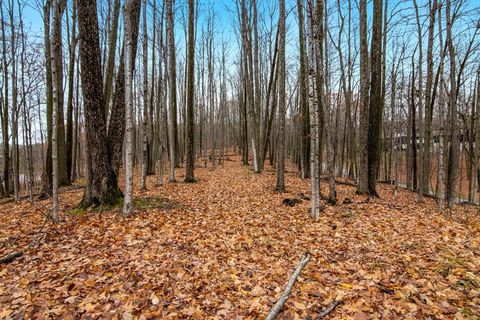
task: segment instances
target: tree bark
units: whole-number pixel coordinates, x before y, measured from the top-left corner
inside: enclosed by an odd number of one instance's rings
[[[66,136],[66,166],[67,180],[72,182],[72,167],[73,145],[73,104],[74,82],[75,57],[76,51],[76,1],[73,1],[72,8],[72,21],[70,46],[69,59],[69,64],[68,85],[67,108]]]
[[[285,142],[286,138],[285,129],[286,105],[285,82],[286,73],[285,68],[286,68],[285,53],[286,29],[285,22],[286,19],[285,14],[285,0],[279,0],[279,43],[278,47],[279,55],[278,57],[279,61],[279,66],[278,70],[279,74],[278,90],[279,98],[278,102],[279,106],[279,131],[278,152],[277,175],[276,191],[280,192],[285,192]]]
[[[457,134],[457,84],[455,80],[456,64],[455,49],[453,45],[452,32],[452,28],[453,20],[451,16],[451,0],[446,0],[446,19],[447,23],[446,34],[446,39],[448,47],[450,64],[449,73],[450,86],[449,99],[450,114],[449,125],[449,138],[450,142],[449,153],[447,168],[446,195],[447,204],[449,208],[452,208],[455,202],[456,194],[456,188],[457,174],[459,159],[459,140]]]
[[[124,60],[125,55],[124,48],[122,48],[120,56],[120,62],[115,81],[115,90],[113,98],[113,103],[109,121],[107,137],[109,153],[111,160],[112,168],[118,178],[120,165],[122,161],[122,147],[124,142],[125,132],[125,71]],[[129,11],[132,16],[130,20],[132,24],[132,60],[135,62],[137,50],[138,30],[140,15],[140,0],[133,0],[131,4],[131,10]]]
[[[310,122],[309,115],[309,107],[307,97],[307,84],[308,82],[306,72],[306,53],[304,29],[304,19],[303,10],[304,12],[303,0],[297,0],[299,37],[299,66],[300,70],[299,75],[299,100],[302,122],[302,151],[301,174],[302,178],[309,178],[310,174],[310,163],[309,159],[310,153],[310,142],[309,137],[310,133],[309,122]]]
[[[383,105],[381,85],[381,78],[382,66],[381,62],[382,56],[382,0],[374,0],[373,13],[372,46],[371,44],[371,78],[369,118],[368,135],[368,193],[372,196],[378,196],[376,189],[376,181],[379,165],[381,145],[381,126],[383,111]]]
[[[167,0],[166,4],[167,12],[167,39],[168,45],[167,45],[169,69],[168,73],[169,77],[168,81],[169,85],[169,160],[170,164],[169,179],[170,182],[175,182],[175,168],[177,165],[178,148],[177,127],[177,112],[176,89],[176,67],[175,50],[174,27],[173,7],[172,0]]]
[[[122,196],[117,184],[117,177],[112,168],[108,151],[106,135],[106,118],[104,110],[105,101],[104,100],[101,71],[99,38],[98,33],[97,6],[96,1],[86,0],[77,0],[78,12],[79,34],[80,43],[81,77],[84,106],[85,125],[86,133],[86,142],[88,146],[87,161],[88,183],[81,204],[82,207],[86,207],[102,205],[112,205],[117,203]]]
[[[132,0],[126,0],[124,7],[124,21],[125,53],[125,67],[126,71],[125,76],[125,116],[126,138],[125,177],[125,194],[123,208],[123,215],[130,215],[132,211],[133,189],[133,172],[134,150],[134,126],[133,103],[133,78],[135,63],[132,57],[133,36],[132,35]]]
[[[188,0],[188,42],[187,65],[187,109],[187,123],[186,160],[186,171],[185,182],[195,182],[194,172],[195,164],[195,141],[194,137],[195,133],[194,118],[194,94],[195,86],[194,88],[195,81],[194,77],[195,65],[194,67],[195,59],[195,44],[194,15],[195,13],[194,0]]]
[[[358,152],[358,176],[357,193],[361,194],[365,194],[369,192],[368,187],[368,157],[369,115],[369,89],[370,87],[368,69],[368,55],[367,32],[367,0],[360,0],[360,109],[359,129]]]

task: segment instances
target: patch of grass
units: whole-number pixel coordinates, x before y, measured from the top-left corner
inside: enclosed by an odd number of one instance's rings
[[[166,210],[179,209],[183,209],[187,207],[179,203],[170,200],[166,198],[154,197],[146,197],[144,198],[139,198],[133,199],[133,210],[144,211],[151,209],[159,209]]]
[[[89,206],[87,207],[83,206],[83,201],[77,206],[71,209],[66,212],[67,215],[78,216],[80,216],[91,212],[96,213],[108,211],[120,208],[123,206],[123,197],[117,197],[112,204],[108,204],[93,206]]]
[[[71,209],[66,212],[67,215],[74,216],[80,216],[84,215],[87,211],[86,209],[78,207]]]
[[[448,255],[442,255],[442,256],[444,260],[439,262],[438,266],[435,269],[435,271],[445,277],[447,277],[454,269],[459,268],[464,268],[466,264],[466,262],[461,259],[460,258]]]
[[[272,240],[270,237],[267,237],[263,238],[264,245],[269,249],[272,249],[274,246],[273,238]]]
[[[453,267],[464,267],[466,262],[459,258],[451,256],[447,256],[446,258],[445,256],[446,262],[447,264]]]
[[[353,213],[349,210],[348,209],[346,210],[342,210],[342,213],[341,211],[340,215],[342,218],[348,218],[346,219],[353,217]]]
[[[412,243],[408,243],[405,245],[405,249],[409,250],[413,250],[422,249],[424,246],[424,244],[418,242],[414,242]]]
[[[142,198],[133,198],[133,210],[141,212],[146,211],[152,209],[169,210],[176,209],[183,209],[187,208],[187,207],[179,203],[170,200],[166,198],[154,197],[146,197]],[[94,207],[84,208],[80,206],[69,210],[65,213],[68,215],[75,216],[81,216],[87,213],[95,213],[114,210],[119,209],[123,207],[123,198],[119,198],[117,202],[113,204],[109,205],[105,205]]]

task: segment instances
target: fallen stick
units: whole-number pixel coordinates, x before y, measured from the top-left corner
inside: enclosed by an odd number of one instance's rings
[[[9,263],[22,256],[23,256],[24,252],[25,251],[18,251],[10,254],[2,258],[0,258],[0,264],[5,264]],[[28,245],[25,250],[26,250],[35,246],[35,242],[39,239],[35,237],[42,231],[46,224],[49,218],[48,214],[45,214],[44,222],[43,223],[39,230],[34,234],[34,238],[32,240]]]
[[[282,294],[279,299],[276,303],[271,309],[265,320],[271,320],[275,319],[278,314],[289,297],[292,289],[296,281],[302,270],[308,262],[310,258],[310,254],[306,252],[302,256],[300,261],[292,275],[289,280]]]
[[[321,319],[325,317],[333,311],[338,305],[342,304],[342,301],[340,300],[334,300],[328,307],[321,312],[319,314],[317,319]]]
[[[14,252],[2,258],[0,258],[0,264],[9,263],[11,262],[17,258],[22,256],[23,254],[23,252]]]

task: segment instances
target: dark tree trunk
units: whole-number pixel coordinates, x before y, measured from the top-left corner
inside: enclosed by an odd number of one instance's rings
[[[72,180],[72,167],[73,145],[73,98],[74,76],[75,61],[76,41],[76,1],[73,1],[72,14],[72,30],[70,48],[69,66],[68,83],[67,111],[66,134],[66,168],[67,180],[70,181]]]
[[[186,150],[187,154],[186,159],[186,171],[185,182],[194,182],[195,153],[194,146],[195,145],[194,134],[195,130],[194,125],[194,59],[195,50],[194,29],[194,0],[188,0],[188,44],[187,67],[187,86],[186,90],[187,100],[187,109],[186,113],[187,119]]]
[[[113,171],[118,175],[120,166],[122,162],[122,150],[125,133],[125,80],[124,57],[124,49],[122,48],[119,67],[115,81],[115,92],[114,92],[112,109],[109,122],[107,138],[108,142],[109,154],[111,158],[111,163]],[[135,61],[138,38],[138,30],[140,14],[140,0],[136,0],[131,3],[132,25],[132,60]]]
[[[98,32],[97,9],[96,1],[82,0],[77,0],[78,13],[80,48],[82,90],[83,94],[86,137],[86,142],[88,146],[87,159],[87,171],[88,181],[81,205],[82,207],[86,207],[102,205],[115,205],[122,196],[117,183],[117,177],[111,166],[110,157],[107,146],[106,131],[106,116],[104,110],[105,101],[104,100],[101,69],[99,38]]]
[[[368,191],[370,195],[377,196],[376,185],[376,180],[379,166],[381,145],[381,126],[383,111],[383,105],[381,79],[382,69],[382,0],[374,0],[373,15],[373,25],[371,51],[371,78],[370,101],[369,117],[368,140]]]

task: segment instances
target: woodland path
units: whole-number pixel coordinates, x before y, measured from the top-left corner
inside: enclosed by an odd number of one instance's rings
[[[336,298],[344,302],[329,315],[330,319],[375,319],[474,318],[480,316],[480,218],[474,207],[457,207],[451,217],[437,212],[433,199],[418,207],[415,194],[402,190],[394,200],[390,186],[379,186],[381,198],[363,204],[364,197],[355,195],[352,186],[338,185],[339,205],[326,208],[319,222],[313,222],[308,215],[309,200],[292,207],[282,205],[283,199],[309,193],[309,180],[301,180],[292,168],[286,176],[287,194],[274,193],[275,171],[268,170],[260,175],[241,165],[237,156],[215,170],[196,168],[196,184],[175,183],[153,188],[155,177],[148,178],[149,191],[142,194],[137,190],[135,196],[161,198],[155,202],[139,201],[144,210],[129,218],[120,217],[118,210],[69,214],[66,222],[58,225],[47,224],[38,249],[27,251],[24,256],[7,265],[0,265],[0,318],[58,318],[147,319],[151,318],[182,319],[256,319],[264,317],[275,301],[303,252],[308,251],[313,255],[299,279],[279,319],[303,319],[313,317]],[[8,203],[0,206],[0,256],[25,247],[42,222],[40,212],[24,201],[18,204]],[[80,199],[83,190],[71,190],[60,194],[63,210],[70,210]],[[178,169],[176,178],[183,179],[184,169]],[[347,196],[353,203],[341,204]]]

